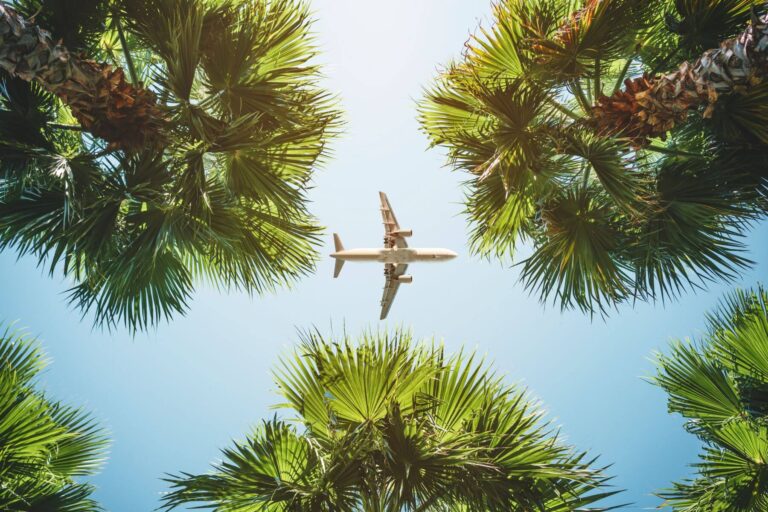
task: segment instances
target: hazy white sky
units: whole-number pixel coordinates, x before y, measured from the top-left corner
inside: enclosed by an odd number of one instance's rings
[[[416,121],[415,103],[440,66],[459,54],[467,37],[490,11],[490,0],[313,0],[328,87],[339,94],[347,119],[344,136],[333,144],[334,157],[315,179],[312,210],[330,232],[338,231],[347,247],[377,245],[383,238],[376,191],[386,191],[403,227],[414,229],[413,245],[453,248],[461,256],[450,263],[410,267],[415,284],[402,286],[387,325],[410,325],[418,336],[437,336],[453,350],[464,344],[486,354],[511,381],[523,382],[540,398],[569,441],[611,463],[616,486],[628,489],[618,501],[636,503],[635,510],[659,504],[650,493],[687,474],[686,464],[694,461],[697,443],[682,431],[680,419],[667,415],[664,394],[640,379],[652,373],[651,352],[671,338],[695,334],[703,327],[703,314],[728,287],[719,286],[666,307],[644,305],[623,309],[605,322],[542,306],[519,287],[516,270],[470,257],[466,248],[466,227],[461,213],[461,176],[445,169],[442,151],[429,149]],[[109,511],[130,512],[155,509],[165,485],[159,480],[165,472],[204,471],[222,448],[271,413],[270,406],[277,401],[269,371],[297,339],[297,327],[354,332],[384,326],[376,320],[383,278],[380,266],[347,264],[340,279],[332,279],[332,261],[324,258],[316,273],[292,290],[261,298],[200,288],[188,315],[134,340],[122,331],[111,334],[95,331],[64,303],[66,284],[42,274],[31,259],[16,261],[14,253],[0,254],[0,318],[15,320],[42,338],[54,361],[43,382],[54,397],[91,409],[111,430],[114,442],[108,466],[94,481],[100,487],[97,496]],[[768,276],[765,251],[768,229],[763,225],[752,240],[762,264],[743,278],[748,286]]]

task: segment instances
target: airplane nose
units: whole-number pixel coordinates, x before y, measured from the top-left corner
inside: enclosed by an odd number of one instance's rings
[[[457,257],[458,255],[457,253],[449,250],[448,252],[447,250],[446,257],[448,259],[453,259]]]

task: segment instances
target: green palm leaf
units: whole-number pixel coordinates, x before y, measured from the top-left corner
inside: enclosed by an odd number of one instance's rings
[[[75,478],[95,474],[102,466],[108,441],[103,431],[92,418],[81,411],[52,401],[34,387],[34,379],[46,365],[45,357],[35,340],[6,326],[0,335],[0,482],[0,509],[11,511],[97,512],[101,509],[90,496],[93,490],[90,486],[77,482]]]
[[[510,510],[606,510],[590,506],[615,493],[607,488],[607,478],[583,455],[560,443],[537,404],[520,388],[510,387],[474,354],[445,355],[442,345],[415,342],[407,331],[365,333],[359,340],[326,338],[317,332],[304,333],[301,348],[284,360],[274,376],[284,403],[279,406],[294,415],[295,427],[274,419],[255,430],[247,439],[224,451],[224,459],[207,475],[183,474],[169,478],[172,488],[164,503],[168,509],[191,505],[230,511],[347,511],[352,512]]]
[[[695,467],[699,478],[677,483],[661,495],[674,510],[686,511],[697,510],[761,510],[768,502],[768,435],[765,391],[768,387],[768,373],[764,373],[764,362],[761,355],[768,343],[768,311],[765,306],[768,296],[762,288],[750,291],[737,291],[724,302],[720,310],[710,317],[710,325],[705,337],[698,345],[675,343],[670,354],[658,357],[659,373],[654,381],[669,393],[669,409],[685,416],[687,429],[699,437],[705,446]]]
[[[28,17],[40,6],[55,29],[79,34],[87,56],[108,59],[146,81],[142,85],[157,97],[163,133],[150,142],[129,150],[72,129],[72,110],[49,92],[4,74],[0,93],[0,247],[34,256],[53,273],[61,272],[75,281],[68,297],[83,314],[92,312],[96,325],[145,329],[185,311],[197,282],[205,279],[224,290],[237,289],[252,293],[266,293],[291,284],[314,270],[321,227],[307,210],[307,192],[314,169],[327,157],[326,144],[339,125],[335,99],[316,84],[318,74],[308,6],[297,0],[242,0],[222,2],[179,0],[126,1],[114,5],[89,1],[82,22],[63,26],[53,14],[70,5],[68,0],[29,1],[19,6]],[[131,119],[124,119],[127,133],[132,129]]]
[[[533,256],[523,261],[522,284],[542,301],[604,315],[620,304],[638,300],[668,300],[716,281],[731,281],[753,263],[744,256],[746,227],[765,216],[766,159],[764,89],[759,80],[710,101],[709,109],[665,126],[666,117],[686,112],[683,99],[667,99],[671,112],[638,106],[653,96],[641,78],[622,84],[632,74],[648,73],[651,85],[655,74],[689,55],[698,57],[707,41],[742,33],[749,14],[749,1],[530,0],[508,0],[495,5],[492,24],[470,40],[461,59],[441,72],[419,106],[419,119],[431,143],[446,148],[450,167],[470,174],[464,185],[472,251],[482,256],[514,261],[520,242],[533,245]],[[623,127],[644,124],[667,127],[656,132],[661,142],[621,136]]]

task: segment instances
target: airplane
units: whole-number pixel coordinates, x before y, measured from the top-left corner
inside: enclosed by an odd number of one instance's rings
[[[404,274],[409,264],[416,262],[440,262],[450,260],[456,257],[456,253],[447,249],[433,248],[409,248],[405,238],[412,237],[413,231],[401,229],[385,193],[379,192],[381,204],[381,211],[385,232],[383,248],[370,249],[366,248],[349,250],[345,249],[338,234],[334,233],[335,252],[330,255],[335,259],[334,279],[339,276],[345,261],[370,261],[379,262],[384,264],[385,285],[381,302],[381,321],[387,317],[400,284],[410,284],[413,280],[412,276]]]

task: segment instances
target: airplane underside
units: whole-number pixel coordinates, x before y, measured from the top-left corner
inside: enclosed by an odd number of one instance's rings
[[[350,261],[364,261],[375,262],[385,264],[404,264],[416,262],[436,262],[445,260],[444,250],[438,249],[354,249],[352,250],[342,251],[332,254],[334,258]]]
[[[438,262],[450,260],[456,257],[456,253],[447,249],[435,248],[409,248],[405,239],[413,235],[413,231],[401,229],[387,198],[384,193],[380,191],[381,211],[385,228],[384,247],[380,248],[345,249],[338,234],[333,234],[335,251],[331,256],[335,259],[334,278],[339,277],[345,261],[372,262],[384,264],[385,285],[381,302],[381,319],[386,318],[398,289],[400,285],[414,282],[412,276],[405,274],[409,264],[416,262]]]

